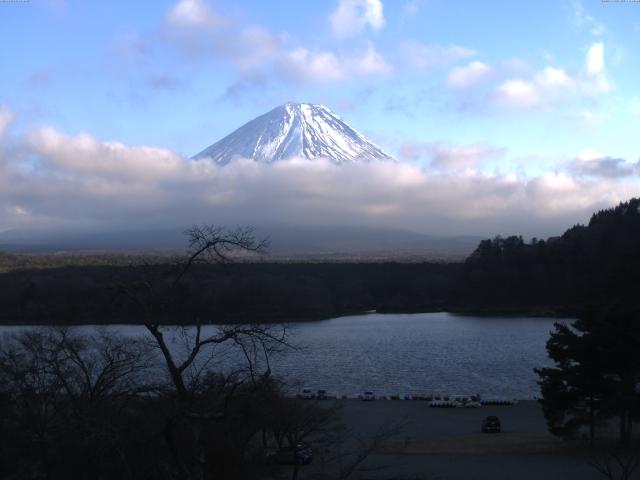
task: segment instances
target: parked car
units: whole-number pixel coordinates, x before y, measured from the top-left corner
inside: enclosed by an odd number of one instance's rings
[[[318,389],[317,392],[316,398],[319,400],[325,400],[327,397],[327,391],[323,389]]]
[[[299,444],[294,447],[296,448],[290,447],[282,448],[268,453],[266,458],[268,463],[277,464],[294,464],[298,463],[304,465],[310,464],[313,458],[313,454],[312,449],[307,445],[303,444]]]
[[[481,428],[482,433],[500,433],[501,429],[501,424],[499,418],[496,416],[488,416],[482,421]]]
[[[303,388],[302,392],[300,396],[304,399],[313,399],[314,397],[313,391],[309,388]]]
[[[375,394],[371,391],[365,391],[363,394],[359,395],[359,398],[364,401],[373,401],[376,399]]]

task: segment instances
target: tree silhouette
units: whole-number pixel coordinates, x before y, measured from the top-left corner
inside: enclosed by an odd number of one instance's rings
[[[590,443],[594,442],[597,424],[613,417],[619,417],[619,443],[623,446],[628,446],[631,440],[633,419],[640,413],[637,386],[640,382],[640,325],[638,311],[618,307],[605,309],[589,311],[570,326],[559,323],[555,323],[555,329],[547,343],[548,354],[555,363],[556,367],[535,369],[539,376],[542,393],[541,403],[551,433],[564,437],[573,437],[586,425],[589,430]]]

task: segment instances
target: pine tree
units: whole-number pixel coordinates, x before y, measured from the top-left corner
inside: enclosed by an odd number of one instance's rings
[[[621,445],[628,445],[631,439],[633,420],[640,413],[637,386],[640,381],[640,321],[638,313],[620,308],[588,312],[570,326],[559,323],[555,323],[555,329],[547,343],[548,354],[555,363],[555,367],[536,369],[542,393],[541,403],[550,432],[564,438],[572,438],[584,427],[588,428],[590,441],[593,445],[597,424],[613,417],[619,417],[619,440]]]

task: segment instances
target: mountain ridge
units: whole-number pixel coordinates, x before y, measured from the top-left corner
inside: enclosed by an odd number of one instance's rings
[[[269,239],[271,245],[267,257],[277,261],[283,258],[352,258],[423,259],[464,258],[473,251],[482,237],[458,235],[443,236],[426,234],[400,229],[375,227],[338,225],[322,226],[259,223],[254,225],[257,237]],[[0,251],[19,253],[84,252],[119,252],[159,254],[184,252],[187,240],[184,233],[186,227],[175,226],[148,230],[76,231],[55,231],[20,229],[0,233]]]

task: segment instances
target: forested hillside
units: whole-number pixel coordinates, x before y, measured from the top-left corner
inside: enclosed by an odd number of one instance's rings
[[[632,199],[613,208],[600,211],[593,214],[587,226],[577,225],[567,230],[562,236],[541,240],[533,239],[526,243],[522,237],[495,238],[491,240],[484,240],[466,261],[462,270],[460,287],[458,291],[459,302],[466,307],[510,308],[545,307],[554,308],[563,306],[569,309],[580,308],[586,305],[617,303],[628,304],[638,302],[639,298],[637,294],[640,283],[640,199]]]
[[[229,265],[198,265],[184,282],[163,311],[158,313],[167,322],[192,322],[197,317],[206,322],[266,322],[288,320],[309,320],[377,309],[383,311],[417,311],[440,310],[444,307],[460,264],[429,263],[419,264],[388,263],[324,264],[241,263]],[[0,323],[121,323],[140,322],[140,306],[133,303],[123,291],[133,285],[148,284],[159,289],[172,272],[169,265],[146,266],[91,266],[16,270],[0,275]]]

